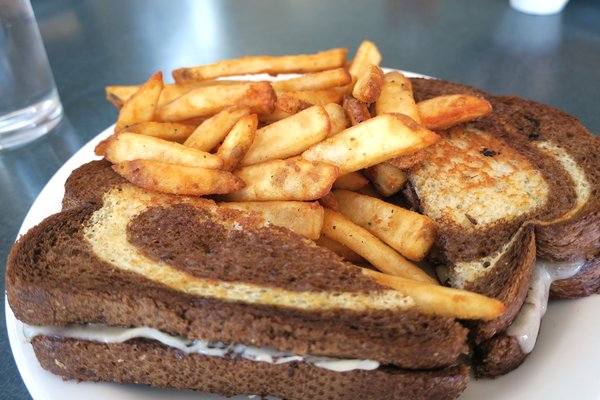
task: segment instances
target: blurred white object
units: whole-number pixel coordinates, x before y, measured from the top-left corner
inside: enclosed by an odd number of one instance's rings
[[[555,14],[561,12],[569,0],[510,0],[510,5],[516,10],[524,13],[538,15],[548,15]]]

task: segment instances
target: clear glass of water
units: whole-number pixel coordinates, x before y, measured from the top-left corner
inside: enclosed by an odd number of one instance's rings
[[[29,0],[0,0],[0,150],[24,144],[47,133],[59,123],[63,113],[62,107],[31,5]]]

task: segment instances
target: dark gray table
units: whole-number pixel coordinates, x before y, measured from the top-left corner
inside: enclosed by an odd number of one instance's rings
[[[27,210],[50,177],[74,152],[115,120],[116,110],[105,101],[103,92],[106,85],[140,83],[157,70],[169,71],[177,67],[204,63],[246,55],[270,54],[274,55],[311,52],[334,47],[347,47],[352,52],[364,37],[375,41],[383,53],[383,66],[400,68],[473,85],[493,93],[518,95],[553,105],[578,117],[592,132],[600,132],[600,3],[594,0],[572,0],[561,15],[542,17],[524,15],[510,9],[507,1],[430,1],[375,0],[356,2],[342,0],[278,1],[211,1],[73,0],[33,1],[34,8],[66,113],[64,121],[47,137],[16,150],[0,153],[0,265],[5,265],[5,260]],[[12,359],[3,318],[0,318],[0,398],[17,399],[29,397]]]

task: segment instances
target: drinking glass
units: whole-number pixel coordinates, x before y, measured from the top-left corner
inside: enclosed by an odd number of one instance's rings
[[[32,8],[29,0],[0,0],[0,150],[24,144],[45,134],[58,124],[63,114],[63,110]]]

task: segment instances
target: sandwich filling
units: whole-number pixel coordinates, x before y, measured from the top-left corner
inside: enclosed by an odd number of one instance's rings
[[[153,328],[148,327],[126,328],[97,324],[87,325],[55,326],[40,326],[24,325],[24,335],[29,340],[36,336],[48,336],[100,342],[105,343],[122,343],[132,339],[143,338],[157,341],[166,346],[174,348],[187,354],[201,354],[207,356],[230,358],[241,358],[258,362],[265,362],[273,364],[283,364],[293,362],[306,362],[316,367],[338,372],[343,372],[355,370],[373,370],[379,367],[379,362],[371,360],[345,359],[321,356],[303,355],[296,355],[289,352],[282,352],[269,347],[258,347],[240,344],[227,344],[220,342],[211,342],[198,339],[188,339],[184,337],[171,335]]]

